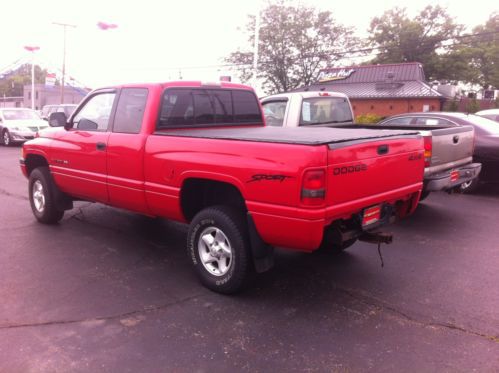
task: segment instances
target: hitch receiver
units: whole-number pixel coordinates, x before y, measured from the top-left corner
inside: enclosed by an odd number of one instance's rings
[[[393,235],[392,233],[384,232],[366,232],[359,236],[359,240],[365,242],[376,244],[380,244],[383,243],[387,244],[391,244],[393,240]]]

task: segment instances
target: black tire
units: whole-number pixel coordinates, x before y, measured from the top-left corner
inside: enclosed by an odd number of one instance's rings
[[[60,221],[64,215],[64,211],[57,209],[55,202],[55,186],[48,167],[39,167],[32,171],[29,177],[29,198],[32,211],[36,219],[40,222],[46,224],[54,224]]]
[[[7,146],[13,145],[12,144],[12,139],[10,135],[8,130],[6,129],[5,128],[2,132],[2,140],[1,138],[2,145]]]
[[[465,194],[470,194],[474,192],[475,192],[478,187],[479,183],[479,177],[477,177],[475,178],[469,182],[464,183],[459,186],[459,192]]]
[[[187,249],[197,275],[204,286],[218,293],[231,294],[241,290],[249,275],[251,261],[250,248],[247,230],[247,225],[243,214],[228,206],[213,206],[200,211],[193,219],[189,227],[187,239]],[[211,244],[206,243],[213,239]]]
[[[422,191],[420,198],[419,202],[420,201],[423,201],[424,200],[429,196],[431,192],[429,191]]]

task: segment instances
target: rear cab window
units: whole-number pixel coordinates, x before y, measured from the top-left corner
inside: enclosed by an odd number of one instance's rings
[[[302,103],[300,119],[300,125],[316,125],[332,123],[344,123],[353,121],[351,108],[347,99],[339,97],[316,97],[312,98],[305,98]]]
[[[175,88],[169,88],[165,90],[162,98],[159,118],[156,126],[158,130],[174,128],[245,124],[258,124],[263,125],[262,116],[258,100],[252,91],[232,89]]]

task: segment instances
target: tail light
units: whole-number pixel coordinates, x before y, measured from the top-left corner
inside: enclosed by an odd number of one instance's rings
[[[425,136],[424,139],[424,153],[425,167],[429,167],[431,163],[432,151],[432,137],[430,136]]]
[[[323,204],[325,199],[326,185],[326,175],[324,170],[309,170],[305,172],[302,183],[301,196],[301,200],[304,205],[313,206],[318,206]]]

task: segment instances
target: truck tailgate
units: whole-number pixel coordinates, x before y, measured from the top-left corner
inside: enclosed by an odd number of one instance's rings
[[[365,203],[367,199],[377,203],[390,199],[390,192],[398,192],[410,189],[414,192],[414,186],[421,187],[424,170],[423,138],[419,136],[403,136],[395,138],[380,139],[349,144],[329,144],[328,162],[327,191],[326,198],[328,206],[339,207],[345,207],[361,202]]]
[[[431,168],[437,168],[440,166],[452,163],[472,157],[473,149],[474,129],[470,126],[466,126],[462,127],[455,127],[443,129],[436,129],[432,130],[432,145]],[[470,162],[471,158],[467,160]]]

